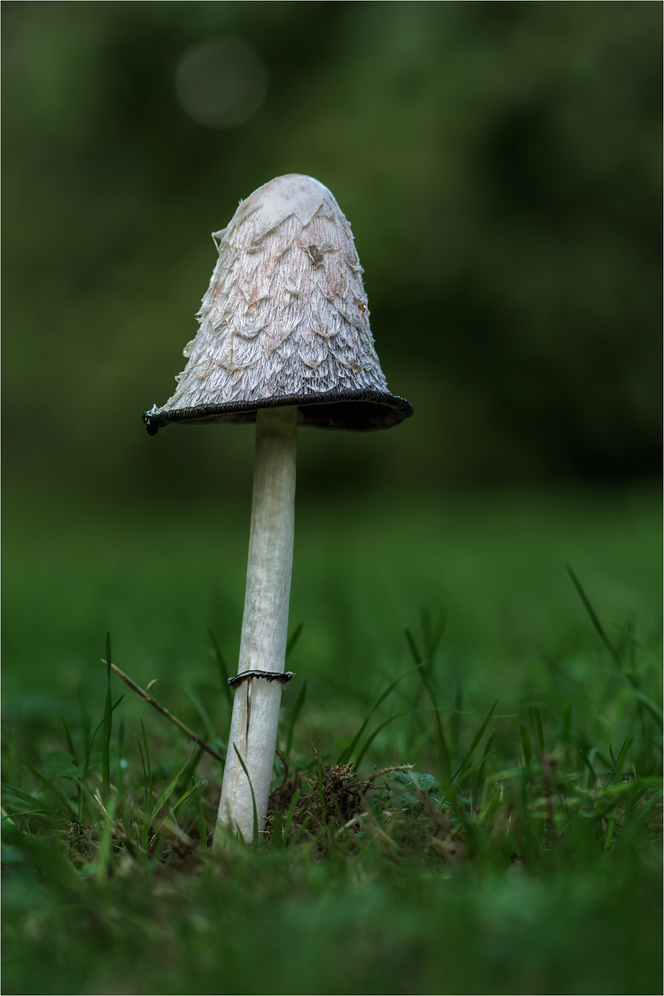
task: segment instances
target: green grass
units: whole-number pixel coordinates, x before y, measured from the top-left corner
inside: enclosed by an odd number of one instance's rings
[[[240,631],[248,515],[228,505],[187,515],[85,515],[46,507],[7,513],[4,594],[4,913],[4,993],[655,993],[661,990],[661,587],[659,498],[651,493],[625,495],[495,495],[437,503],[429,497],[302,500],[298,513],[290,631],[304,624],[287,663],[297,675],[284,692],[280,741],[289,768],[275,760],[275,788],[267,833],[258,850],[227,840],[221,857],[209,849],[222,768],[106,670],[106,632],[110,630],[112,660],[151,693],[224,755],[230,712],[222,675],[234,670]],[[370,778],[376,769],[407,764],[415,767]]]

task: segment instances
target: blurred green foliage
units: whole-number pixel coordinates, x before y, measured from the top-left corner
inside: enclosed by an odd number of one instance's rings
[[[11,2],[3,4],[4,241],[4,377],[6,486],[22,494],[30,489],[137,500],[157,493],[225,488],[251,447],[251,430],[177,427],[148,440],[141,422],[142,410],[169,397],[216,256],[209,233],[226,224],[240,199],[274,175],[292,171],[313,174],[331,188],[351,222],[365,271],[374,334],[391,389],[413,400],[417,417],[384,440],[309,434],[300,484],[329,487],[343,480],[477,482],[577,476],[624,478],[651,474],[659,463],[661,5],[652,3],[423,3]],[[177,102],[173,75],[183,54],[195,43],[227,34],[241,37],[264,59],[270,79],[266,101],[245,124],[215,131],[191,120]]]
[[[200,816],[193,809],[189,743],[160,715],[112,676],[113,728],[106,748],[99,729],[107,688],[104,633],[111,628],[113,661],[153,695],[225,754],[230,712],[206,626],[210,626],[230,669],[237,658],[248,509],[193,515],[78,515],[48,506],[18,514],[5,542],[4,625],[3,797],[3,993],[336,993],[657,994],[661,989],[661,693],[661,515],[656,494],[637,490],[613,495],[559,495],[434,503],[426,501],[313,501],[298,520],[290,628],[305,624],[288,664],[297,674],[284,691],[279,741],[283,748],[304,683],[307,697],[295,723],[290,769],[313,773],[311,742],[331,764],[351,745],[364,720],[362,778],[387,764],[413,763],[413,778],[428,796],[406,790],[407,778],[371,800],[358,825],[283,848],[275,837],[260,851],[232,849],[211,864],[195,845],[214,824],[220,791],[220,766],[208,756],[194,755]],[[454,807],[442,799],[434,717],[438,715],[457,777]],[[427,660],[426,671],[441,712],[432,713],[402,629],[407,626]],[[601,639],[563,566],[571,562],[608,638]],[[91,794],[103,791],[103,750],[107,750],[113,791],[106,818]],[[169,809],[154,809],[177,782]],[[499,698],[481,739],[482,721]],[[399,676],[390,696],[371,709]]]
[[[420,647],[430,642],[427,633],[446,621],[440,653],[441,706],[454,709],[460,682],[466,709],[485,715],[499,696],[501,714],[536,704],[544,711],[553,693],[575,697],[578,709],[607,707],[600,693],[603,665],[592,658],[598,640],[564,566],[569,563],[584,585],[616,644],[634,626],[648,673],[648,694],[658,701],[661,654],[661,509],[656,492],[614,495],[491,496],[440,503],[417,499],[356,502],[354,498],[299,503],[290,607],[290,629],[305,625],[288,665],[299,677],[284,692],[284,708],[294,705],[299,682],[308,681],[305,746],[313,740],[321,750],[352,736],[382,689],[414,665],[403,630],[408,626]],[[201,721],[185,689],[207,703],[216,729],[226,731],[228,716],[208,629],[212,630],[231,673],[235,671],[240,639],[250,505],[198,510],[195,514],[111,515],[105,510],[58,509],[46,500],[13,516],[4,541],[3,602],[3,679],[6,719],[30,731],[31,750],[38,751],[53,713],[59,737],[59,714],[74,725],[82,707],[102,713],[105,693],[104,634],[110,629],[117,664],[143,686],[158,677],[158,697],[194,729]],[[395,727],[388,727],[376,745],[377,764],[412,760]],[[392,696],[402,709],[412,707],[412,693],[403,684]],[[122,708],[135,717],[147,707],[130,695]],[[157,715],[144,717],[150,728],[163,728]],[[614,739],[627,735],[620,726]]]

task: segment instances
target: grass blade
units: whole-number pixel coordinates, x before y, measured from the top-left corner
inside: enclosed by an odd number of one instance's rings
[[[497,699],[494,703],[489,713],[486,717],[474,738],[469,749],[461,763],[452,777],[451,781],[454,783],[462,770],[469,760],[481,740],[492,717],[499,700]]]
[[[224,657],[221,653],[212,630],[208,626],[207,631],[211,640],[215,654],[220,675],[222,690],[226,698],[228,704],[232,709],[232,702],[233,702],[231,690],[228,684],[228,680],[230,676],[228,670]]]
[[[35,811],[59,814],[60,811],[29,794],[21,790],[3,782],[1,786],[3,793],[8,793],[14,796],[21,801],[35,807],[40,807]]]
[[[524,758],[524,762],[525,768],[529,766],[532,755],[532,741],[530,735],[525,727],[522,724],[519,728],[519,738],[521,742]]]
[[[438,753],[442,779],[445,785],[450,783],[451,768],[450,755],[439,714],[440,710],[432,685],[423,662],[418,668],[421,679],[427,692],[433,708],[429,710],[431,716]]]
[[[47,778],[28,762],[21,758],[17,758],[21,764],[25,766],[48,790],[54,794],[66,812],[73,808],[70,800],[60,790],[55,783]]]
[[[195,747],[193,753],[191,763],[188,770],[186,770],[183,780],[185,784],[195,777],[196,769],[203,754],[203,749],[200,747]]]
[[[146,765],[142,747],[138,736],[136,736],[137,746],[138,744],[139,753],[142,765],[143,775],[143,781],[145,805],[148,806],[148,781]]]
[[[369,737],[359,753],[355,762],[355,768],[358,768],[363,758],[374,739],[382,729],[394,720],[403,716],[412,714],[412,710],[408,710],[394,715],[390,717],[378,726]]]
[[[176,787],[185,770],[190,763],[195,752],[195,747],[190,756],[168,785],[159,796],[150,814],[150,823],[154,820],[160,809],[165,806]],[[186,793],[178,800],[177,806],[187,797],[192,790],[188,789]]]
[[[177,826],[177,819],[175,815],[177,809],[191,796],[196,793],[196,783],[194,782],[178,799],[170,809],[170,812],[165,813],[163,818],[154,830],[157,835],[170,814]]]
[[[616,764],[617,780],[620,781],[622,777],[622,773],[628,752],[634,739],[634,736],[628,734],[626,737],[617,759]]]
[[[416,666],[420,666],[425,663],[424,659],[419,652],[414,639],[409,629],[405,628],[405,634],[408,645],[416,665]]]
[[[107,689],[103,723],[102,754],[102,767],[103,799],[106,804],[110,794],[110,746],[112,727],[112,717],[111,676],[111,645],[109,632],[106,636],[107,685]]]
[[[207,711],[198,697],[189,686],[185,686],[185,691],[188,696],[195,707],[203,724],[208,740],[216,740],[216,735],[215,730]]]
[[[451,738],[451,752],[454,757],[458,756],[461,740],[461,720],[463,700],[463,691],[461,681],[457,678],[455,700],[455,710],[451,718],[449,723]]]
[[[274,848],[278,848],[282,846],[282,816],[281,811],[275,807],[273,815],[271,839],[271,846]]]
[[[208,849],[207,844],[207,830],[202,802],[199,791],[194,792],[194,808],[198,826],[200,841],[200,846],[203,854],[207,854]],[[198,784],[193,781],[198,789]]]
[[[603,662],[605,669],[624,687],[628,689],[648,710],[653,715],[660,725],[664,722],[664,713],[661,707],[645,694],[635,685],[633,681],[627,679],[623,674],[609,666],[606,662]]]
[[[322,773],[322,767],[319,752],[314,748],[315,752],[317,776],[319,793],[319,801],[321,817],[321,823],[324,827],[325,821],[325,812],[324,795]]]
[[[285,750],[285,754],[288,758],[291,749],[295,724],[303,706],[306,698],[307,685],[307,681],[305,680],[294,706],[292,715],[288,731]]]
[[[84,778],[87,777],[87,774],[94,744],[97,735],[104,725],[105,719],[103,719],[98,725],[88,743],[84,767]],[[112,713],[118,707],[124,698],[124,693],[112,707]]]
[[[285,655],[285,660],[288,660],[289,655],[291,654],[301,635],[303,629],[304,623],[301,622],[295,629],[288,640]]]
[[[347,763],[352,755],[372,715],[403,679],[407,675],[420,668],[416,667],[410,669],[402,674],[390,684],[386,690],[381,694],[376,702],[369,712],[350,745],[344,750],[339,758],[338,764]]]
[[[615,778],[617,775],[617,769],[618,765],[611,745],[609,745],[609,753],[611,762],[612,770],[612,776]]]
[[[590,790],[596,785],[597,777],[593,766],[585,751],[579,750],[582,759],[588,771],[587,788]]]
[[[284,827],[283,836],[283,848],[287,847],[289,833],[296,808],[302,790],[298,788],[294,793],[291,800]]]
[[[444,608],[440,608],[436,623],[432,628],[429,612],[425,610],[422,613],[422,628],[424,636],[426,648],[426,657],[431,662],[442,640],[446,626],[447,620],[447,616]]]
[[[146,786],[146,810],[147,812],[152,802],[153,784],[153,777],[152,773],[150,755],[148,738],[146,729],[142,719],[140,720],[145,751],[147,771]]]
[[[426,662],[420,654],[414,639],[409,630],[405,629],[406,638],[420,676],[433,707],[430,711],[439,758],[442,779],[445,784],[449,784],[451,772],[450,753],[438,713],[440,711],[430,678],[426,666]]]
[[[78,765],[78,761],[75,749],[71,735],[66,722],[61,716],[61,721],[64,728],[67,742],[68,750],[70,754],[74,760],[75,764]]]
[[[533,714],[535,723],[538,747],[541,755],[544,751],[545,745],[542,722],[539,710],[536,706],[533,709]]]
[[[460,786],[463,782],[484,765],[487,760],[495,751],[495,750],[488,752],[475,762],[475,764],[471,766],[460,774],[457,781],[457,786]]]
[[[245,774],[248,780],[252,798],[253,816],[253,836],[252,845],[255,850],[258,850],[259,845],[258,832],[258,820],[256,803],[254,789],[245,763],[235,743],[232,744]]]
[[[599,619],[586,594],[574,572],[568,563],[566,567],[571,579],[582,602],[598,634],[610,653],[615,663],[620,666],[620,658],[616,650],[605,631]]]
[[[122,757],[124,742],[125,729],[124,716],[120,722],[118,741],[118,749],[116,775],[116,785],[118,793],[121,797],[124,794]]]

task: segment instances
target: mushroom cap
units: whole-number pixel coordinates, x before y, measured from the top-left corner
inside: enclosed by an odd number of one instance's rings
[[[241,202],[228,227],[212,235],[220,254],[200,310],[198,335],[183,349],[189,363],[177,377],[177,392],[160,408],[155,406],[143,416],[151,435],[168,422],[254,422],[258,408],[299,406],[298,424],[354,430],[389,428],[413,414],[411,403],[390,393],[374,347],[361,268],[349,225],[331,192],[314,178],[294,173],[272,179]]]

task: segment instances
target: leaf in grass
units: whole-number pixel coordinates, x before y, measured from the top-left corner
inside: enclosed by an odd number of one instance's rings
[[[404,786],[404,790],[395,794],[395,799],[401,807],[412,807],[418,803],[417,792],[425,792],[438,807],[445,800],[445,794],[442,790],[440,781],[431,774],[412,771],[406,772],[394,772],[390,774],[390,778]]]
[[[82,772],[70,754],[58,751],[48,752],[45,758],[46,763],[49,768],[56,776],[68,778],[82,777]]]
[[[405,782],[415,782],[420,789],[429,792],[440,787],[440,783],[433,775],[426,773],[420,773],[412,771],[407,773],[395,773],[395,777],[400,774]]]

